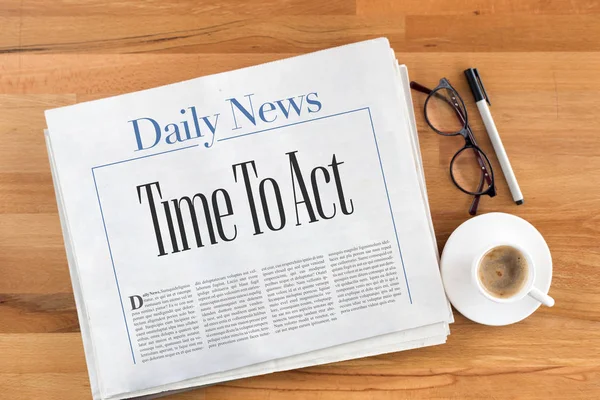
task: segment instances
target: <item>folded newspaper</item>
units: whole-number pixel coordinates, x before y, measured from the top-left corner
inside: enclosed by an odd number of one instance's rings
[[[94,399],[118,399],[156,395],[261,374],[445,343],[452,317],[439,276],[437,248],[429,210],[406,68],[398,64],[388,41],[381,38],[152,89],[46,111],[46,138],[92,391]]]

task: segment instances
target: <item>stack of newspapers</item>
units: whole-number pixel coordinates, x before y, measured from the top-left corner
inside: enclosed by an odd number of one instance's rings
[[[440,277],[436,242],[430,215],[406,68],[398,63],[388,41],[381,38],[183,82],[47,111],[46,138],[92,391],[94,399],[118,399],[156,395],[251,376],[445,343],[452,317]]]

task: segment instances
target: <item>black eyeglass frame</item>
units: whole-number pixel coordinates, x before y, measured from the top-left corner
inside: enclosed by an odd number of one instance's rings
[[[476,145],[471,129],[468,123],[468,116],[464,101],[446,78],[442,78],[437,86],[431,90],[415,82],[411,82],[411,88],[427,94],[428,96],[424,104],[424,113],[425,119],[429,126],[437,133],[443,136],[454,136],[461,135],[465,140],[465,145],[455,153],[450,163],[450,176],[455,186],[464,193],[475,196],[487,195],[493,198],[496,194],[494,176],[492,166],[490,160],[482,149]],[[469,149],[473,149],[476,159],[482,170],[482,175],[479,188],[483,189],[484,183],[487,182],[488,186],[486,190],[479,190],[475,192],[466,190],[459,185],[453,173],[453,169],[454,163],[460,154]],[[427,111],[427,106],[433,95],[450,103],[463,127],[459,131],[450,133],[440,131],[433,125],[428,116]],[[438,92],[443,89],[450,90],[452,103],[444,96],[441,96]],[[483,161],[480,156],[483,156]]]

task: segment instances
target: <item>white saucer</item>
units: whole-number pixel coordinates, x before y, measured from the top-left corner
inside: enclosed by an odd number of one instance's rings
[[[552,272],[552,261],[550,251],[544,239],[538,230],[525,220],[513,215],[502,213],[487,213],[471,219],[460,225],[450,236],[445,246],[441,259],[441,273],[446,293],[453,306],[463,315],[473,321],[483,324],[495,326],[512,324],[520,321],[531,315],[541,304],[528,296],[517,302],[508,304],[500,304],[489,300],[481,294],[471,280],[471,265],[478,252],[492,245],[496,242],[506,240],[517,243],[530,253],[536,268],[536,275],[535,286],[546,294],[551,286]]]

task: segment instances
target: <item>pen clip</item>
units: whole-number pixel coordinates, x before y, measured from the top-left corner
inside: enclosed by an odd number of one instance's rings
[[[490,103],[489,97],[486,91],[477,69],[478,68],[474,68],[473,71],[476,78],[477,82],[481,89],[483,93],[485,99],[487,103],[491,106],[491,101]]]

